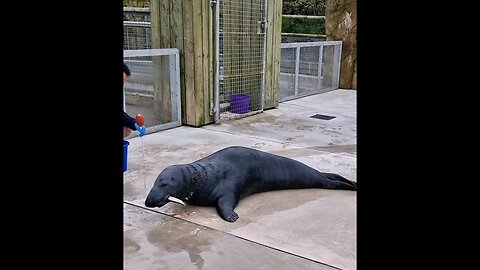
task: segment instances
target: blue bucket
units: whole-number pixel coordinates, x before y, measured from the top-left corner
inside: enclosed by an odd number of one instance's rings
[[[123,143],[123,171],[124,173],[127,169],[128,151],[128,145],[130,144],[129,142],[124,140]]]

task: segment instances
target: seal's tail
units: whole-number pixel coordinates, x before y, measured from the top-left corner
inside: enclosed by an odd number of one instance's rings
[[[322,180],[323,188],[330,189],[336,189],[353,190],[357,190],[357,183],[349,180],[337,174],[331,173],[323,173],[321,174],[325,177]]]

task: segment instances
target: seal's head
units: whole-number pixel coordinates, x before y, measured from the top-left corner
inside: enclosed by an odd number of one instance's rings
[[[151,208],[160,207],[171,201],[185,205],[185,203],[177,198],[182,198],[185,196],[184,185],[184,176],[181,169],[179,165],[175,165],[168,167],[160,173],[156,180],[145,201],[145,206]]]

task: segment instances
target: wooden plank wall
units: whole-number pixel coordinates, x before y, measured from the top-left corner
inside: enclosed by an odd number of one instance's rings
[[[215,8],[211,9],[210,0],[150,0],[152,28],[152,48],[178,48],[180,52],[180,63],[181,69],[180,73],[182,124],[194,126],[200,126],[214,122],[214,117],[211,113],[212,104],[214,104],[214,79],[215,47],[214,41],[215,35],[212,31],[215,23]],[[282,0],[268,0],[267,11],[267,29],[265,91],[264,108],[278,107],[279,91],[279,74],[280,60]],[[171,120],[171,110],[169,82],[167,78],[169,74],[156,72],[155,80],[155,100],[156,112],[163,123]],[[154,70],[168,70],[168,57],[154,62]],[[230,41],[238,46],[239,38],[235,38]],[[228,57],[228,48],[224,48],[225,57]],[[229,55],[235,59],[240,55]],[[225,66],[226,69],[234,69],[234,67]],[[237,80],[230,83],[240,83]],[[234,31],[239,29],[230,29]]]
[[[182,98],[182,123],[195,126],[196,120],[196,108],[192,105],[196,103],[195,96],[194,77],[195,73],[194,58],[193,19],[193,4],[192,0],[183,0],[184,43],[184,50],[180,50],[180,59],[184,61],[184,69],[181,70],[182,77],[181,78],[181,83],[183,86],[181,94]]]
[[[282,10],[282,0],[268,0],[267,7],[267,27],[266,48],[265,90],[264,109],[278,107],[279,103],[279,92],[281,45]]]
[[[180,52],[180,78],[182,109],[182,124],[196,126],[213,123],[213,117],[210,113],[214,95],[213,78],[213,45],[212,22],[214,22],[213,13],[210,6],[210,0],[151,0],[152,40],[152,48],[178,48]],[[156,102],[161,119],[167,121],[172,115],[166,112],[171,109],[170,98],[170,90],[167,82],[161,74],[155,82],[159,87],[155,86],[156,94]],[[164,57],[159,63],[154,63],[154,67],[157,66],[168,71],[168,58]]]
[[[155,116],[162,124],[174,121],[172,117],[170,84],[168,71],[169,69],[169,64],[168,57],[162,57],[153,57],[154,87],[154,110]],[[169,2],[165,1],[151,1],[151,21],[152,29],[157,29],[157,31],[152,31],[152,48],[172,48],[173,44],[169,29],[171,24],[175,20],[170,20],[170,16],[164,16],[163,11],[169,10]]]

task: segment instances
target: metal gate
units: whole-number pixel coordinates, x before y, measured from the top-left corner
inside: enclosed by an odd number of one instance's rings
[[[127,84],[124,87],[124,109],[129,115],[143,114],[145,117],[145,124],[147,127],[147,133],[151,133],[180,126],[181,126],[180,68],[179,51],[176,47],[166,49],[124,50],[124,56],[123,61],[129,67],[131,74]]]
[[[215,122],[219,121],[240,118],[263,111],[265,62],[266,16],[266,0],[217,0],[216,5],[216,29],[216,44],[215,89],[215,113]]]

